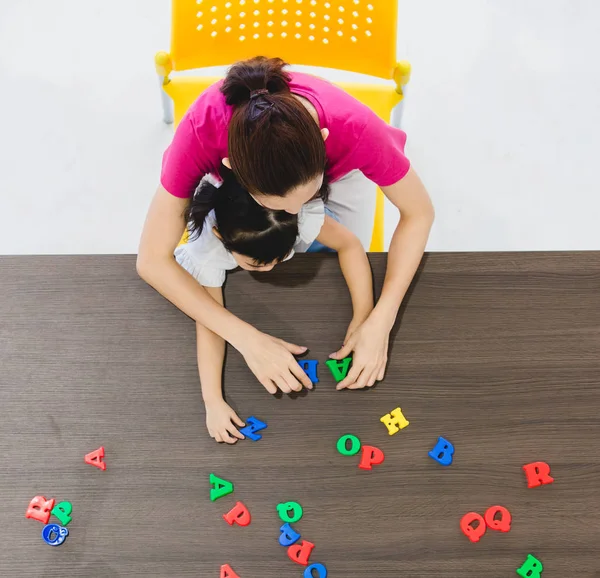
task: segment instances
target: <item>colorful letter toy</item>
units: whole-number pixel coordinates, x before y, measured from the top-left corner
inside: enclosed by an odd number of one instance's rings
[[[449,441],[442,437],[439,437],[435,447],[427,454],[432,458],[443,466],[448,466],[452,464],[454,451],[454,446]]]
[[[60,522],[63,526],[67,526],[73,518],[69,515],[72,513],[72,504],[66,500],[55,505],[53,509],[51,510],[51,514],[55,516]]]
[[[246,507],[242,502],[237,502],[235,506],[226,514],[222,515],[229,525],[233,525],[236,523],[241,526],[248,526],[251,521],[251,517],[250,513]]]
[[[483,517],[479,514],[475,512],[469,512],[463,516],[460,522],[460,527],[463,533],[468,537],[471,542],[478,542],[485,533],[486,531],[486,525]],[[473,526],[474,522],[478,522],[478,526]]]
[[[229,564],[221,565],[220,578],[240,578],[232,569]]]
[[[304,574],[304,578],[327,578],[327,570],[324,565],[319,563],[315,563],[306,568]],[[317,574],[315,577],[314,571],[317,570]]]
[[[388,430],[389,435],[393,435],[402,429],[406,428],[410,423],[404,416],[400,407],[399,407],[390,412],[379,419],[385,425]]]
[[[301,367],[307,375],[313,384],[319,383],[317,372],[318,360],[299,360],[298,362]]]
[[[360,451],[361,446],[361,442],[355,435],[348,434],[339,438],[337,445],[337,449],[340,454],[347,456],[352,456],[356,454]],[[347,441],[351,441],[351,445],[350,449],[347,448]]]
[[[267,428],[267,424],[257,419],[256,417],[250,416],[245,422],[250,424],[239,430],[243,435],[252,440],[255,441],[262,439],[262,435],[254,433],[260,431]]]
[[[342,381],[346,376],[349,370],[352,360],[351,356],[339,361],[331,359],[325,362],[330,370],[334,378],[338,383]]]
[[[42,537],[45,542],[49,545],[54,546],[58,546],[62,544],[65,540],[69,533],[68,529],[60,526],[57,524],[48,524],[43,527],[42,533]]]
[[[289,523],[285,523],[280,529],[281,534],[279,538],[279,544],[284,547],[288,547],[297,542],[302,536],[292,528]]]
[[[51,512],[54,506],[55,499],[48,500],[43,496],[35,496],[30,502],[26,511],[25,517],[37,520],[44,524],[48,524]]]
[[[362,455],[361,460],[358,466],[361,469],[367,470],[371,470],[373,465],[377,465],[381,464],[384,460],[384,455],[383,451],[378,448],[373,446],[363,445],[362,450],[363,451]]]
[[[528,488],[532,488],[552,483],[555,479],[550,476],[550,466],[545,462],[540,461],[524,465],[523,469],[526,475],[528,484]]]
[[[288,556],[292,561],[304,566],[308,565],[308,562],[312,551],[315,545],[307,540],[303,540],[301,544],[297,544],[293,545],[288,548]]]
[[[541,562],[533,556],[529,554],[526,561],[524,563],[520,568],[516,570],[516,573],[523,578],[540,578],[543,570],[543,566]]]
[[[278,513],[280,517],[283,522],[291,523],[295,523],[301,519],[303,514],[303,510],[300,504],[296,502],[279,503],[276,508]],[[292,515],[288,515],[290,510],[292,510]]]
[[[232,483],[226,480],[222,479],[211,473],[209,479],[210,482],[213,486],[210,491],[210,500],[214,501],[231,493],[234,491],[234,487]]]
[[[507,509],[501,506],[491,506],[486,512],[484,516],[487,526],[491,529],[503,532],[507,532],[510,531],[511,515]],[[497,514],[501,514],[501,518],[496,519]]]
[[[85,455],[84,459],[85,463],[95,466],[102,470],[106,470],[106,465],[102,460],[105,454],[104,447],[101,447],[96,450]]]

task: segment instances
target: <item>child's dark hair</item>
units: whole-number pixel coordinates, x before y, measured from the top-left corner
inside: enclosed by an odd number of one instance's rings
[[[298,236],[298,216],[282,211],[275,211],[259,205],[247,191],[237,181],[232,171],[223,168],[221,173],[222,183],[219,188],[208,177],[202,180],[191,199],[185,213],[191,239],[197,238],[202,233],[206,218],[211,210],[215,210],[216,228],[226,249],[231,252],[235,252],[251,258],[258,266],[281,261],[291,252]]]

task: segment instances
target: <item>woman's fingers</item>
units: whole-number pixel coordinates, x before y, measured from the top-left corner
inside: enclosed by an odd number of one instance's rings
[[[260,382],[270,394],[275,394],[277,391],[277,386],[269,379],[265,377],[259,379]]]
[[[293,375],[302,385],[308,389],[312,389],[313,385],[309,377],[295,360],[290,364],[289,370]]]
[[[345,388],[353,388],[352,386],[354,385],[361,374],[363,370],[363,366],[359,363],[355,363],[351,368],[345,379],[342,380],[335,388],[339,390]]]
[[[222,443],[222,441],[223,441],[219,432],[215,432],[214,438],[218,443]]]
[[[291,391],[295,391],[298,392],[302,390],[302,385],[294,376],[289,370],[288,373],[283,375],[282,378],[286,383],[290,387]]]
[[[329,356],[331,359],[340,360],[345,358],[349,356],[352,352],[354,346],[354,342],[352,336],[338,351],[333,353]]]
[[[245,439],[245,437],[232,423],[227,429],[228,433],[238,439]]]
[[[274,380],[276,385],[281,391],[285,393],[289,393],[291,392],[291,388],[290,387],[282,376],[276,376]]]
[[[307,351],[307,347],[294,344],[287,342],[283,340],[279,339],[278,341],[291,353],[294,355],[300,355],[306,352]]]

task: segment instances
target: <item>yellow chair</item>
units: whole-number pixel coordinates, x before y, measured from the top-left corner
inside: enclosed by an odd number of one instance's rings
[[[396,62],[397,0],[172,0],[171,53],[159,52],[155,58],[156,68],[163,91],[164,121],[177,123],[202,91],[219,79],[211,77],[170,76],[172,72],[229,64],[258,55],[276,56],[296,65],[309,65],[367,74],[392,81],[388,84],[338,83],[340,87],[368,106],[387,123],[394,112],[394,125],[399,125],[404,88],[410,77],[410,66],[406,61]],[[375,220],[370,251],[383,251],[384,196],[378,189]]]

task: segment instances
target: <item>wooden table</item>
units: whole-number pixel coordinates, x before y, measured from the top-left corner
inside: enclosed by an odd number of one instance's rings
[[[0,511],[5,543],[0,552],[0,576],[10,578],[47,576],[94,577],[218,577],[220,565],[228,562],[241,578],[303,578],[303,568],[291,562],[277,540],[280,525],[275,506],[292,499],[304,506],[304,518],[293,527],[316,546],[310,560],[326,564],[330,578],[512,577],[530,552],[545,564],[543,578],[600,577],[600,253],[505,254],[436,254],[427,256],[394,330],[387,379],[372,390],[337,392],[324,362],[340,343],[350,318],[349,298],[334,255],[301,255],[268,274],[233,273],[228,279],[226,298],[229,309],[263,330],[311,348],[309,357],[318,359],[320,382],[312,393],[272,397],[257,383],[237,352],[229,350],[226,365],[226,397],[243,418],[253,414],[269,423],[261,442],[244,441],[233,447],[218,445],[207,436],[195,359],[195,324],[136,277],[133,256],[59,257],[0,257]],[[73,519],[67,541],[57,549],[45,545],[40,536],[42,523],[23,517],[29,500],[37,494],[73,502]],[[458,529],[462,515],[500,504],[514,516],[510,533],[490,531],[474,545]],[[336,450],[336,440],[347,432],[385,451],[385,462],[369,472],[357,469],[358,457],[342,457]],[[522,464],[540,460],[550,463],[556,481],[551,485],[527,490]],[[440,435],[455,443],[454,465],[444,469],[426,455]],[[411,426],[390,437],[378,418],[400,405]],[[222,517],[239,499],[251,509],[252,523],[247,527],[229,527]],[[209,472],[235,482],[235,493],[211,503],[209,499]],[[107,471],[84,464],[83,454],[104,445]],[[377,287],[382,284],[386,255],[370,255]]]

